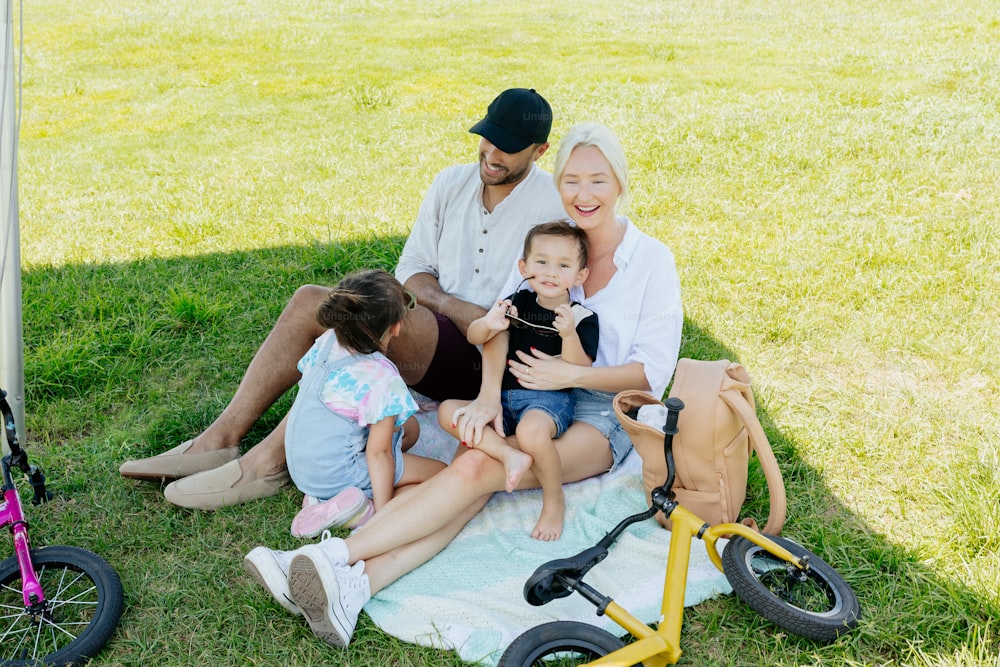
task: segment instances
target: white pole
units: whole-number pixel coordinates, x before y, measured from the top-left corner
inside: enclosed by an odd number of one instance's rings
[[[7,0],[4,19],[3,68],[0,78],[2,85],[0,92],[0,232],[0,332],[0,387],[7,391],[7,400],[11,407],[16,422],[18,439],[24,441],[24,388],[23,333],[20,263],[17,171],[17,130],[14,88],[15,77],[13,39],[14,32],[12,0]],[[5,452],[7,448],[6,438],[0,438]]]

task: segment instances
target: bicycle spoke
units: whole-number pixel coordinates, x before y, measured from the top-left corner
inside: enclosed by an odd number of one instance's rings
[[[807,573],[800,572],[762,552],[758,557],[753,559],[753,569],[762,584],[778,597],[803,610],[819,613],[830,610],[836,604],[830,591]]]
[[[107,635],[89,641],[95,623],[102,623],[101,632],[109,632],[117,622],[117,612],[109,625],[102,615],[108,582],[94,574],[106,570],[103,563],[93,561],[93,555],[71,547],[60,547],[44,551],[41,557],[33,552],[33,562],[38,580],[44,592],[45,601],[34,614],[24,607],[20,572],[16,562],[10,560],[0,587],[0,662],[25,661],[31,664],[47,662],[51,656],[58,655],[58,662],[66,661],[70,656],[85,657],[106,641]],[[120,596],[120,583],[112,593]]]

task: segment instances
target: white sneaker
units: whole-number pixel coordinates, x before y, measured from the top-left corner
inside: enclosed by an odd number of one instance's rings
[[[288,568],[295,554],[290,551],[273,550],[262,546],[257,546],[244,556],[244,567],[271,595],[279,604],[294,615],[300,615],[302,610],[292,601],[288,593],[287,576]]]
[[[339,647],[348,647],[363,606],[371,597],[369,578],[364,572],[364,561],[359,561],[352,566],[332,563],[321,550],[298,554],[291,562],[288,575],[288,586],[292,599],[297,603],[315,635],[327,643]]]
[[[302,611],[289,594],[288,578],[289,566],[296,555],[317,552],[325,554],[325,559],[345,566],[349,557],[346,544],[341,538],[331,538],[329,531],[325,531],[319,543],[309,544],[292,551],[273,550],[262,546],[255,547],[244,558],[244,567],[271,595],[279,604],[294,615],[301,615]]]

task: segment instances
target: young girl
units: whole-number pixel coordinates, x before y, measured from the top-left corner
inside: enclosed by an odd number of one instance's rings
[[[405,315],[416,306],[415,300],[388,271],[366,270],[343,277],[316,312],[319,323],[327,328],[297,365],[302,374],[297,396],[288,416],[285,438],[288,473],[298,489],[304,493],[303,508],[291,524],[294,537],[314,537],[327,528],[359,525],[388,502],[398,486],[422,482],[444,468],[443,462],[403,452],[415,443],[420,429],[413,415],[418,408],[396,368],[383,354],[391,337],[398,335]]]

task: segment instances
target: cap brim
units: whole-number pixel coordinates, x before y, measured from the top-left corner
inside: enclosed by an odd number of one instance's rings
[[[533,143],[521,138],[500,127],[487,119],[483,119],[470,128],[469,132],[482,136],[503,152],[511,154],[521,152]]]

